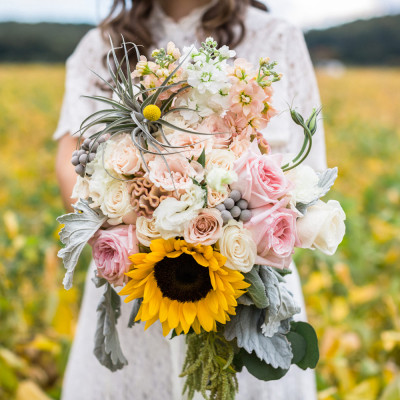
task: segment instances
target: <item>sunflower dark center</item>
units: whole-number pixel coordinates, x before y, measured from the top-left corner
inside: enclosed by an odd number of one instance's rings
[[[209,269],[198,264],[191,255],[184,253],[177,258],[165,258],[156,264],[154,268],[154,274],[157,284],[161,291],[164,297],[181,302],[194,302],[206,297],[208,293],[212,288],[209,276]]]

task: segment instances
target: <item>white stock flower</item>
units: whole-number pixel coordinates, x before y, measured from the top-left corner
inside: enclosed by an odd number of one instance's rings
[[[221,254],[227,257],[226,266],[231,269],[237,270],[244,273],[250,272],[254,265],[257,254],[257,247],[250,232],[243,227],[243,223],[232,219],[224,226],[222,235],[218,242]]]
[[[204,191],[198,185],[193,185],[186,193],[182,195],[180,201],[173,197],[169,197],[161,202],[152,215],[155,219],[155,228],[161,235],[163,239],[167,239],[178,236],[183,236],[185,224],[194,218],[203,206],[205,199]]]
[[[345,232],[345,222],[346,216],[339,202],[335,200],[330,200],[326,203],[320,200],[316,204],[308,208],[305,216],[301,218],[297,219],[297,232],[303,248],[309,248],[313,250],[317,249],[328,255],[333,255],[343,239]]]
[[[149,247],[152,240],[156,239],[161,238],[161,234],[158,231],[155,226],[155,218],[148,219],[143,216],[137,217],[136,226],[136,233],[138,241],[144,246]]]
[[[225,169],[217,167],[213,167],[207,174],[206,179],[206,183],[213,189],[217,191],[222,193],[226,193],[227,191],[226,185],[236,182],[238,178],[236,173],[233,171],[229,171]]]

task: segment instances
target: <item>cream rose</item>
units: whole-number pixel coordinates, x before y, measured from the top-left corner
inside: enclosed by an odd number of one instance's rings
[[[71,199],[88,199],[90,195],[89,185],[89,181],[87,177],[82,178],[82,177],[78,175],[77,178],[76,184],[74,185],[73,192],[72,191]]]
[[[330,200],[326,203],[320,200],[315,205],[308,208],[305,216],[297,220],[297,232],[303,248],[317,249],[328,255],[333,255],[343,239],[345,232],[345,222],[346,216],[339,202],[335,200]]]
[[[122,134],[111,139],[106,142],[105,159],[105,164],[108,169],[114,171],[118,174],[125,175],[132,175],[138,172],[141,167],[142,163],[140,155],[136,147],[133,143],[129,134]]]
[[[149,247],[152,240],[156,239],[161,238],[161,235],[156,228],[155,223],[155,218],[148,219],[143,216],[137,217],[136,226],[136,233],[138,241],[144,246]]]
[[[218,210],[214,209],[201,209],[196,217],[191,220],[185,224],[184,233],[184,239],[189,243],[200,243],[206,246],[216,243],[220,236],[223,224],[221,214]]]
[[[246,273],[251,270],[255,262],[257,254],[257,247],[250,232],[244,228],[242,222],[238,222],[232,219],[228,223],[223,229],[222,237],[220,238],[218,242],[221,254],[227,257],[226,266],[232,269],[241,271],[241,272]]]
[[[233,170],[235,160],[236,160],[235,154],[231,151],[222,149],[215,149],[207,154],[206,159],[206,170],[210,170],[215,167],[221,168],[229,171]]]
[[[117,180],[113,180],[107,185],[106,185],[102,201],[100,205],[100,208],[104,215],[108,216],[109,218],[107,222],[111,225],[117,225],[122,223],[123,216],[129,213],[133,210],[130,201],[131,197],[128,190],[127,183]]]

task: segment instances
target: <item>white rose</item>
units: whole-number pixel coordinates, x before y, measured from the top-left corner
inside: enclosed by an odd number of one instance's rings
[[[329,200],[328,203],[319,200],[315,205],[308,208],[305,216],[297,220],[297,232],[303,248],[318,249],[324,253],[332,256],[343,239],[345,232],[345,226],[344,222],[346,216],[339,202],[334,200]]]
[[[106,142],[105,159],[105,164],[108,169],[114,171],[118,174],[125,175],[133,175],[140,170],[142,163],[140,155],[129,134],[123,134],[111,139]]]
[[[206,169],[210,170],[215,167],[222,168],[229,171],[233,170],[234,163],[236,159],[235,154],[231,151],[223,149],[215,149],[207,154],[206,161]]]
[[[92,165],[95,166],[93,174],[89,181],[89,195],[92,201],[93,202],[89,205],[93,208],[100,207],[103,201],[104,196],[108,186],[115,180],[110,176],[106,172],[102,165],[98,164],[99,165]]]
[[[77,180],[72,192],[71,199],[88,199],[90,195],[89,186],[89,181],[87,177],[82,178],[82,177],[78,175]]]
[[[111,178],[112,182],[105,186],[105,189],[100,207],[100,208],[104,215],[108,216],[109,218],[107,222],[111,225],[117,225],[122,223],[123,216],[133,211],[130,201],[131,197],[129,193],[127,183]]]
[[[155,229],[160,232],[163,239],[167,239],[178,236],[183,236],[185,224],[197,216],[198,212],[203,206],[205,199],[204,191],[198,185],[193,185],[188,192],[181,196],[181,200],[177,200],[176,198],[170,197],[162,201],[153,213],[153,217],[155,218]]]
[[[291,190],[290,194],[295,204],[300,203],[306,204],[311,202],[321,196],[321,188],[318,186],[319,178],[317,174],[311,167],[305,165],[301,165],[289,171],[286,175],[289,180],[294,183],[295,187]]]
[[[254,265],[257,254],[257,247],[253,239],[251,234],[247,229],[243,228],[243,222],[238,222],[232,219],[228,223],[223,229],[222,237],[220,238],[218,242],[221,254],[227,257],[226,266],[234,270],[238,270],[244,273],[250,272]]]
[[[214,167],[207,174],[206,179],[206,183],[213,189],[219,192],[224,193],[228,192],[226,186],[238,180],[237,174],[233,171],[228,171],[222,168]]]
[[[137,217],[136,226],[136,233],[138,241],[144,246],[149,247],[152,240],[156,239],[161,238],[161,234],[158,231],[155,226],[155,218],[148,219],[143,216]]]

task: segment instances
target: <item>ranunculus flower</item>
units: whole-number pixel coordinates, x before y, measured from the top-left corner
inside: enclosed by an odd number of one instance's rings
[[[246,199],[249,203],[250,208],[255,208],[263,206],[268,203],[275,203],[288,192],[290,188],[290,184],[281,168],[281,164],[282,156],[278,154],[276,155],[261,155],[256,141],[253,141],[249,150],[235,162],[234,171],[238,174],[238,179],[230,188],[239,190],[242,194],[242,198]]]
[[[203,179],[204,172],[201,165],[195,161],[189,162],[185,157],[179,154],[178,154],[165,157],[168,164],[168,167],[162,157],[158,156],[152,161],[149,164],[150,173],[149,178],[157,187],[161,187],[168,191],[177,190],[181,192],[187,190],[193,183],[192,177],[200,183]]]
[[[246,273],[250,271],[256,262],[257,248],[250,232],[244,228],[242,222],[238,222],[232,219],[224,226],[222,235],[218,242],[221,254],[227,257],[226,267]]]
[[[93,238],[90,239],[89,243],[92,247],[93,256],[97,269],[98,276],[103,278],[115,286],[121,286],[128,280],[124,274],[129,271],[129,267],[131,263],[128,257],[133,254],[138,253],[138,243],[133,225],[122,225],[108,229],[97,231]]]
[[[138,241],[144,246],[149,247],[152,240],[156,239],[161,238],[161,234],[158,231],[155,226],[155,217],[149,219],[143,216],[139,216],[136,221],[136,233]]]
[[[141,157],[129,134],[122,134],[110,139],[106,142],[105,159],[105,164],[108,169],[114,170],[117,174],[126,175],[132,175],[139,171],[142,164]]]
[[[346,216],[339,202],[335,200],[330,200],[326,203],[320,200],[316,204],[308,208],[304,217],[298,219],[297,224],[297,230],[300,241],[303,248],[317,249],[328,255],[333,255],[343,239],[345,232],[345,222]]]
[[[257,246],[257,258],[256,263],[276,267],[281,269],[289,267],[294,251],[294,247],[300,245],[296,231],[296,223],[297,213],[284,207],[284,200],[275,204],[269,204],[252,210],[252,219],[244,225],[252,234],[252,236]]]
[[[218,240],[221,235],[222,225],[223,227],[223,221],[221,217],[221,213],[215,209],[201,209],[195,218],[186,223],[184,230],[184,239],[189,243],[200,243],[206,246],[214,244]]]

